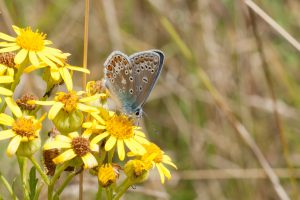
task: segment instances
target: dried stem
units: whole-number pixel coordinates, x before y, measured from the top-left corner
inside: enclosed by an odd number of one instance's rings
[[[259,53],[262,63],[263,72],[267,82],[268,88],[271,94],[272,103],[273,107],[273,114],[275,119],[276,125],[279,135],[283,153],[284,158],[287,165],[290,170],[290,180],[292,184],[295,196],[297,193],[296,181],[293,175],[293,167],[291,162],[289,158],[290,152],[289,154],[289,149],[282,122],[280,117],[278,111],[276,100],[276,96],[273,83],[271,74],[269,66],[263,49],[263,43],[258,33],[256,20],[254,12],[249,8],[250,20],[254,37],[256,42]]]

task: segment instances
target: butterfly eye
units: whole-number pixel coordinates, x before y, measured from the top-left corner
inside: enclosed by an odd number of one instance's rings
[[[138,118],[140,115],[140,110],[137,110],[135,113],[135,114]]]

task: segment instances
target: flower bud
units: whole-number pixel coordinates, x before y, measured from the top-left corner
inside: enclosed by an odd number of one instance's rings
[[[114,168],[113,168],[111,164],[103,164],[99,169],[98,174],[99,184],[103,187],[107,187],[116,182],[117,178],[118,178],[118,174],[116,173]]]
[[[21,142],[16,153],[19,156],[23,156],[25,157],[30,156],[32,155],[40,149],[41,145],[41,140],[39,136],[38,138],[37,138],[33,140],[31,140],[27,142]]]
[[[83,122],[83,114],[81,111],[77,110],[75,110],[71,112],[67,112],[62,109],[58,113],[53,120],[53,122],[58,130],[63,134],[64,133],[69,133],[78,130],[81,126]]]
[[[124,168],[124,172],[131,182],[135,183],[139,183],[143,182],[148,179],[149,173],[150,168],[151,170],[151,162],[147,162],[140,160],[131,160],[126,163]]]

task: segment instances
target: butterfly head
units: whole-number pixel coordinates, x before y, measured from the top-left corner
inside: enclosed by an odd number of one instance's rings
[[[142,117],[142,112],[143,114],[142,108],[137,108],[134,113],[135,117],[140,118]]]

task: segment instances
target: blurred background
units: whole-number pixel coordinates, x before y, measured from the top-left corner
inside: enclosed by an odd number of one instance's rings
[[[279,178],[282,186],[291,199],[300,199],[300,172],[298,168],[300,164],[300,57],[299,51],[272,28],[254,11],[251,16],[245,1],[221,0],[130,0],[124,1],[92,0],[90,4],[88,67],[91,72],[87,80],[100,80],[103,76],[103,64],[107,56],[114,50],[120,50],[129,55],[135,52],[154,48],[162,50],[166,57],[164,68],[157,84],[144,107],[144,125],[149,137],[172,157],[179,170],[172,170],[172,179],[162,186],[155,170],[148,181],[131,189],[123,199],[164,199],[253,200],[280,199],[269,177]],[[44,32],[57,48],[72,54],[69,63],[82,67],[84,15],[84,0],[0,0],[0,32],[13,34],[11,24],[23,27],[30,26]],[[256,4],[267,13],[290,34],[300,41],[300,0],[255,0]],[[20,94],[31,92],[41,95],[44,82],[33,73],[24,79],[18,90]],[[5,148],[1,146],[0,171],[4,174],[10,174],[9,179],[12,183],[17,175],[16,163],[5,155]],[[96,177],[85,176],[85,196],[93,196],[97,188]],[[77,196],[77,179],[63,192],[63,199],[69,199]],[[74,73],[76,87],[81,88],[81,75]],[[5,188],[0,184],[1,195],[8,198]],[[253,140],[242,137],[244,129]],[[262,167],[263,160],[268,162],[272,168]]]

